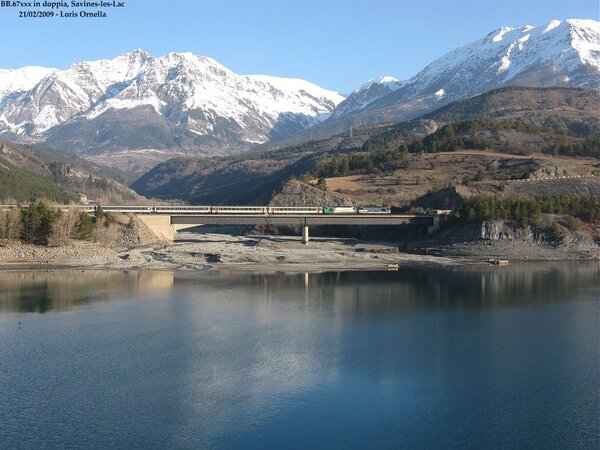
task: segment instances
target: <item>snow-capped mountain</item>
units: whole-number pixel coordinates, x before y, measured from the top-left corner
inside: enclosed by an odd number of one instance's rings
[[[203,145],[222,146],[240,146],[286,136],[322,121],[344,99],[338,93],[326,90],[304,80],[236,74],[213,59],[188,53],[171,53],[157,58],[140,49],[113,59],[78,63],[62,70],[27,67],[16,71],[0,71],[0,137],[47,142],[82,151],[98,151],[122,148],[192,148]]]
[[[409,80],[391,85],[391,92],[384,96],[374,95],[370,102],[368,94],[372,86],[368,83],[366,89],[360,88],[349,96],[331,115],[330,121],[352,114],[357,115],[362,123],[384,120],[400,120],[414,118],[456,100],[467,98],[500,87],[510,85],[534,87],[582,87],[596,89],[600,88],[600,22],[593,20],[582,20],[572,19],[561,21],[556,20],[541,26],[526,26],[519,28],[503,27],[493,31],[483,38],[454,50],[434,61]]]
[[[0,139],[38,142],[79,152],[100,152],[118,149],[191,149],[209,152],[246,149],[249,145],[288,137],[308,128],[311,136],[324,136],[347,129],[353,125],[415,118],[457,100],[468,98],[499,87],[512,85],[537,87],[554,86],[600,88],[600,21],[571,19],[551,22],[541,26],[503,27],[474,42],[456,49],[434,61],[409,80],[403,82],[389,76],[371,80],[351,93],[347,98],[303,80],[260,76],[237,75],[211,58],[184,53],[170,53],[159,58],[139,50],[108,60],[76,63],[65,70],[35,67],[0,71]],[[296,139],[309,136],[301,133]]]
[[[392,92],[398,89],[402,86],[402,82],[394,77],[388,76],[385,76],[374,79],[368,81],[358,88],[351,92],[345,100],[339,104],[330,117],[332,119],[338,118],[353,113],[361,111],[374,102],[386,96]]]
[[[14,97],[29,90],[43,78],[53,72],[56,69],[32,66],[28,66],[23,68],[11,70],[12,69],[0,69],[0,107],[1,107],[10,100],[10,97]]]

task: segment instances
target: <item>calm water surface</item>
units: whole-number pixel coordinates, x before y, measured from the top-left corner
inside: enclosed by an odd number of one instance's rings
[[[373,272],[310,274],[202,274],[57,271],[41,273],[0,271],[0,448],[459,448],[596,448],[600,447],[599,334],[600,264],[564,264],[452,269],[405,269],[391,273]]]

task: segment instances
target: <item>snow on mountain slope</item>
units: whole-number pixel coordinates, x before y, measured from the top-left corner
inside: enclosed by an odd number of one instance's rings
[[[599,21],[571,19],[551,22],[541,26],[503,27],[474,42],[456,49],[434,61],[406,82],[388,76],[371,80],[351,93],[347,98],[303,80],[254,75],[238,75],[211,58],[185,53],[171,53],[157,58],[139,49],[112,59],[77,63],[64,70],[30,67],[14,70],[0,70],[0,138],[28,141],[42,141],[74,150],[101,152],[117,149],[168,148],[194,149],[209,146],[220,151],[245,149],[250,144],[288,137],[310,127],[335,130],[355,124],[410,119],[456,101],[507,85],[540,87],[549,86],[583,87],[595,89],[600,88],[600,25]]]
[[[8,100],[0,108],[0,136],[3,131],[24,140],[42,140],[47,137],[67,136],[72,143],[78,142],[81,146],[130,147],[128,143],[111,141],[111,129],[102,129],[103,142],[90,142],[90,123],[101,123],[108,128],[116,126],[116,110],[132,110],[131,117],[148,118],[150,113],[160,117],[161,134],[169,127],[175,135],[186,137],[174,140],[185,141],[188,146],[198,145],[198,136],[231,143],[265,142],[278,133],[285,135],[322,121],[344,98],[340,95],[303,80],[253,75],[247,76],[236,74],[213,59],[188,53],[171,53],[157,58],[139,49],[113,59],[78,63],[65,70],[52,70],[35,83],[25,92],[7,86],[5,96]],[[135,130],[136,124],[131,121],[127,126]]]
[[[413,118],[456,100],[470,97],[506,85],[537,87],[554,86],[600,88],[600,21],[572,19],[562,21],[556,20],[541,26],[526,26],[518,28],[503,27],[493,31],[483,38],[454,50],[434,61],[413,77],[402,83],[386,95],[375,97],[365,105],[359,102],[358,107],[348,108],[348,104],[353,100],[354,92],[330,115],[335,118],[357,113],[370,116],[367,122],[376,121],[378,116],[384,115],[387,120],[399,120]]]
[[[394,77],[388,76],[384,76],[379,78],[368,81],[358,88],[351,92],[345,100],[339,104],[330,117],[333,119],[361,111],[374,102],[386,96],[392,92],[398,89],[402,86],[402,82]]]
[[[57,69],[34,66],[28,66],[18,69],[0,69],[0,107],[5,101],[5,97],[9,95],[30,90],[34,86],[43,78]]]
[[[526,26],[519,28],[503,27],[490,33],[485,37],[468,45],[458,48],[433,62],[406,83],[406,90],[419,92],[443,89],[447,92],[476,91],[508,83],[516,77],[530,71],[537,72],[533,83],[545,83],[558,84],[562,82],[581,86],[594,87],[594,80],[586,77],[575,80],[568,76],[587,68],[600,75],[600,23],[592,20],[567,20],[565,21],[553,21],[546,25],[536,27]]]

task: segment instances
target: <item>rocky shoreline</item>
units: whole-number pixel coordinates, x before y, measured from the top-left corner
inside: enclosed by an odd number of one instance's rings
[[[572,260],[600,260],[600,247],[598,239],[594,239],[593,235],[598,234],[598,230],[586,230],[572,231],[560,225],[559,230],[562,236],[558,238],[545,228],[528,226],[521,227],[514,223],[509,223],[502,221],[484,221],[464,224],[441,230],[432,238],[410,243],[404,243],[400,245],[401,250],[409,252],[457,257],[467,257],[475,260],[502,259],[517,261],[549,261]]]

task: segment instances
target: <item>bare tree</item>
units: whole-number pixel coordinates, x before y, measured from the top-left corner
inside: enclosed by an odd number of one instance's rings
[[[54,225],[52,233],[48,239],[48,245],[53,246],[58,246],[67,245],[71,238],[75,237],[76,232],[79,219],[79,210],[72,208],[67,211],[60,210],[56,221]]]
[[[19,239],[21,224],[21,218],[20,209],[16,208],[5,210],[0,210],[0,244],[7,245],[10,241]]]

